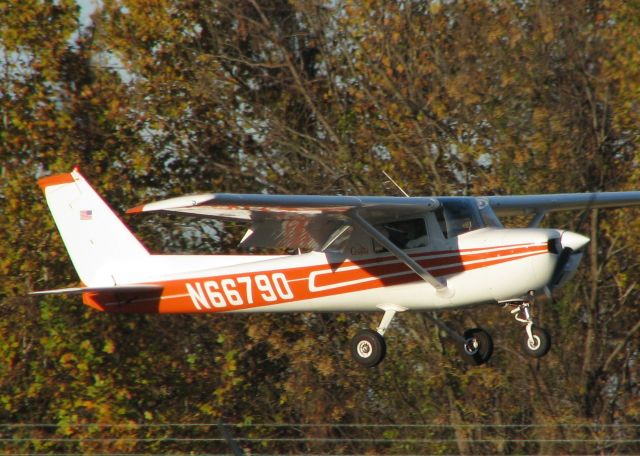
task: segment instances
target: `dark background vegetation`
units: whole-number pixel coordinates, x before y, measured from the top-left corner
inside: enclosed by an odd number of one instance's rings
[[[505,310],[484,308],[441,315],[457,328],[481,325],[494,333],[497,349],[489,365],[470,369],[457,356],[455,347],[418,314],[399,315],[388,333],[389,356],[374,370],[359,369],[350,359],[347,342],[359,327],[376,325],[381,315],[108,316],[83,307],[78,298],[50,297],[36,300],[24,297],[31,290],[77,285],[77,279],[36,183],[37,178],[77,166],[118,211],[152,200],[199,191],[328,194],[394,194],[381,171],[392,173],[411,195],[467,195],[638,190],[638,144],[640,128],[640,3],[595,0],[537,1],[102,0],[89,25],[79,24],[79,8],[72,0],[0,0],[0,423],[47,423],[50,427],[1,427],[4,452],[211,451],[212,442],[179,442],[177,438],[210,435],[200,428],[156,427],[148,425],[227,422],[239,424],[245,451],[260,452],[404,453],[637,453],[640,428],[640,308],[638,304],[640,225],[637,210],[603,211],[556,215],[543,223],[586,233],[593,238],[578,276],[539,310],[540,321],[555,336],[552,352],[541,362],[523,357],[519,349],[522,330]],[[234,246],[238,230],[176,218],[126,218],[152,251],[219,252]],[[338,427],[356,424],[429,425],[425,428]],[[259,424],[300,424],[294,427],[255,426]],[[430,438],[430,444],[409,441]]]

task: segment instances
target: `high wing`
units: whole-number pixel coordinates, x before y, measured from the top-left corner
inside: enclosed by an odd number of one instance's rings
[[[611,208],[617,208],[635,206],[640,206],[640,191],[629,191],[627,192],[576,193],[537,195],[505,196],[491,196],[485,197],[493,210],[498,216],[541,214],[554,211]]]
[[[298,248],[319,249],[346,225],[355,225],[380,243],[423,279],[442,293],[450,293],[446,285],[434,277],[401,249],[394,244],[375,227],[375,223],[416,215],[435,210],[441,206],[437,199],[428,197],[397,197],[302,195],[226,194],[201,194],[165,200],[136,207],[126,212],[131,213],[158,211],[172,212],[223,219],[250,222],[251,228],[241,242],[241,246]]]
[[[240,245],[244,247],[260,247],[320,249],[331,236],[344,225],[352,223],[352,214],[357,213],[370,223],[421,214],[437,209],[441,204],[434,198],[426,197],[402,197],[299,195],[231,194],[217,194],[213,193],[179,197],[138,206],[126,212],[132,213],[160,211],[226,220],[250,222],[252,226]]]

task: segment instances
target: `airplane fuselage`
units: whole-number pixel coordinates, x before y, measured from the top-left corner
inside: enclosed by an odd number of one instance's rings
[[[135,265],[140,275],[136,282],[163,286],[162,290],[143,293],[84,293],[84,303],[100,310],[114,312],[200,313],[229,312],[364,311],[374,311],[387,304],[397,304],[412,310],[438,310],[501,301],[524,295],[531,290],[541,292],[548,286],[558,263],[559,253],[549,243],[560,239],[563,231],[544,229],[513,229],[485,228],[466,233],[452,239],[407,251],[412,258],[433,275],[446,283],[449,293],[440,293],[389,252],[372,253],[356,256],[335,252],[314,252],[297,255],[267,256],[182,256],[150,255],[145,265]],[[130,278],[131,271],[122,271]]]

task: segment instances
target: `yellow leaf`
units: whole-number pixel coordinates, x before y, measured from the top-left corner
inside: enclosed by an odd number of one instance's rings
[[[115,345],[113,341],[111,340],[107,340],[103,348],[103,352],[110,354],[113,354],[115,351]]]

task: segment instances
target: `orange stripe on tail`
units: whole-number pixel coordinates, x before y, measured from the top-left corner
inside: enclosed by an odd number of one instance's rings
[[[59,174],[45,177],[38,180],[38,184],[43,191],[50,186],[59,185],[69,183],[74,183],[75,181],[71,173],[67,173],[63,174]]]

